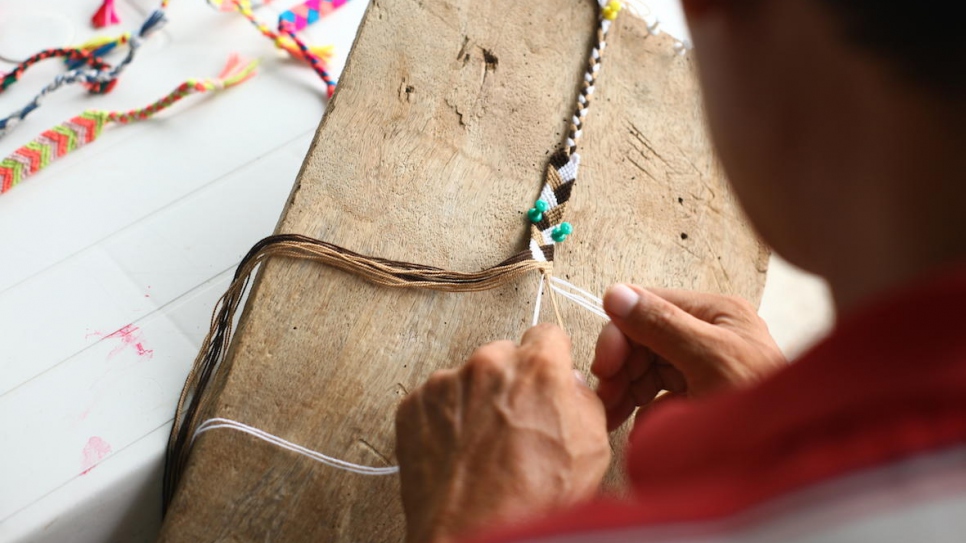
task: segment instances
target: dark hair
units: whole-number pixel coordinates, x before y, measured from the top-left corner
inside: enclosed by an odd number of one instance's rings
[[[901,74],[917,82],[961,100],[966,98],[966,27],[960,13],[961,3],[953,0],[928,0],[916,2],[900,2],[896,0],[820,0],[842,17],[848,37],[858,45],[866,48],[893,64]]]

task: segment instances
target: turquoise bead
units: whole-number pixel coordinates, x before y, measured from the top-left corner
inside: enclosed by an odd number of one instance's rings
[[[573,231],[573,227],[569,223],[565,222],[558,225],[560,226],[555,227],[551,233],[551,238],[556,242],[563,242]]]
[[[535,206],[528,211],[528,217],[531,222],[535,224],[543,220],[544,218],[544,213],[547,212],[550,208],[549,204],[543,200],[538,200],[535,202]]]

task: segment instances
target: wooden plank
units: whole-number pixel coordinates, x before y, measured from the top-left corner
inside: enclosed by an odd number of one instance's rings
[[[597,16],[591,0],[549,0],[542,2],[447,0],[373,0],[335,96],[328,109],[278,229],[317,237],[368,254],[467,271],[488,267],[524,248],[528,234],[525,213],[539,192],[548,155],[562,142]],[[493,340],[519,337],[530,321],[539,277],[484,293],[460,294],[382,289],[346,274],[306,262],[270,261],[258,279],[227,361],[209,415],[235,419],[338,458],[374,466],[394,464],[394,409],[400,398],[438,368],[457,366],[477,346]],[[690,58],[675,55],[669,38],[648,36],[645,23],[625,14],[615,24],[583,140],[581,173],[568,211],[576,233],[558,248],[555,274],[597,293],[616,280],[737,294],[758,302],[767,256],[736,210],[704,134],[701,107]],[[163,528],[161,541],[401,541],[403,521],[395,477],[366,477],[331,469],[233,431],[219,430],[200,436]],[[586,370],[602,321],[562,301],[564,321],[574,340],[576,363]]]

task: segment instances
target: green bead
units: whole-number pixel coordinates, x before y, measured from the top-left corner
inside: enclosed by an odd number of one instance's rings
[[[549,210],[550,206],[549,205],[546,201],[542,200],[537,200],[535,204],[535,209],[537,210],[541,213],[543,213]]]
[[[569,223],[565,222],[558,225],[560,226],[555,227],[551,233],[551,238],[556,242],[563,242],[573,231],[573,227]]]
[[[531,208],[528,212],[528,216],[529,220],[533,223],[537,223],[543,220],[543,213],[539,209],[535,208]]]

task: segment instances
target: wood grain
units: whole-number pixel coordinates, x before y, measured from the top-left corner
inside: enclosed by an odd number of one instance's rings
[[[488,267],[524,248],[528,233],[525,213],[538,195],[548,155],[562,142],[597,16],[591,0],[548,0],[539,2],[450,0],[374,0],[370,5],[343,76],[299,176],[277,231],[310,235],[368,254],[467,271]],[[396,403],[436,369],[456,366],[482,343],[521,335],[531,318],[538,277],[492,291],[470,294],[390,290],[372,286],[350,275],[304,262],[270,261],[257,280],[207,414],[244,422],[321,452],[357,463],[379,466],[395,464],[393,421]],[[737,211],[708,144],[691,59],[675,55],[669,38],[648,36],[644,22],[623,14],[614,26],[581,148],[582,168],[568,213],[576,232],[558,249],[555,274],[598,294],[615,281],[738,294],[758,303],[768,257]],[[200,436],[163,528],[161,541],[401,541],[403,522],[396,477],[366,477],[334,470],[235,432],[220,429]],[[562,301],[564,321],[574,340],[576,364],[586,370],[602,321]]]

